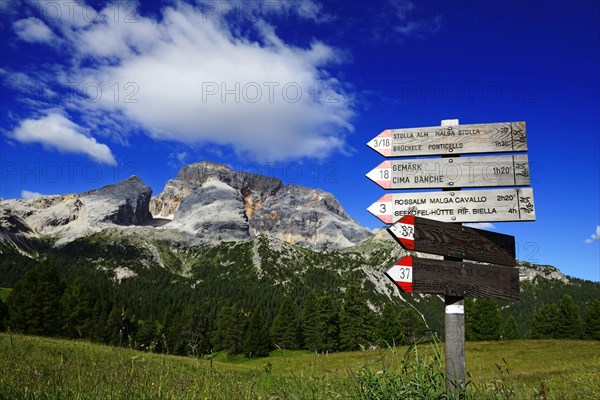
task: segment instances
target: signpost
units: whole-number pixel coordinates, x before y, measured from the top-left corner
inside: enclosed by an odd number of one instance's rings
[[[403,217],[389,228],[387,230],[405,249],[409,250],[446,256],[499,264],[512,267],[516,266],[515,255],[515,240],[513,236],[462,226],[456,224],[440,222],[433,220],[408,215]]]
[[[527,155],[514,155],[512,156],[462,157],[398,160],[391,160],[385,161],[368,173],[366,176],[384,189],[443,188],[484,187],[497,186],[526,186],[530,184],[530,176]]]
[[[461,191],[456,190],[440,192],[431,192],[400,194],[386,194],[366,209],[383,222],[388,224],[392,224],[404,216],[411,215],[429,218],[447,222],[488,222],[511,221],[535,221],[535,211],[533,199],[533,192],[531,188],[505,189]]]
[[[519,272],[517,268],[485,264],[476,264],[463,262],[422,258],[405,256],[387,271],[386,275],[403,291],[407,293],[423,293],[450,296],[468,296],[484,298],[519,299],[520,295],[519,278]]]
[[[385,157],[400,157],[451,154],[486,153],[509,152],[522,152],[527,151],[527,138],[525,122],[509,122],[503,123],[441,126],[431,127],[400,129],[386,129],[366,144]]]
[[[394,224],[387,230],[405,249],[445,256],[443,260],[405,256],[385,273],[404,292],[444,295],[445,310],[446,385],[453,391],[464,384],[466,379],[464,309],[464,296],[519,299],[520,294],[518,269],[516,267],[514,237],[461,226],[465,222],[535,221],[535,211],[532,188],[524,188],[463,191],[459,188],[475,187],[526,186],[530,184],[528,159],[526,155],[512,155],[464,157],[456,156],[462,154],[512,152],[527,152],[526,122],[459,125],[458,120],[444,120],[441,127],[432,127],[385,130],[367,144],[384,157],[400,157],[441,155],[442,158],[391,160],[385,161],[368,173],[367,177],[385,189],[430,189],[441,188],[443,192],[429,192],[398,194],[386,194],[367,209],[385,224]],[[463,261],[464,258],[492,264],[478,264]]]

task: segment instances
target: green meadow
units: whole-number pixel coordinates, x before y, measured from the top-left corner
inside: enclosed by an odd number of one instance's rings
[[[432,344],[344,353],[318,354],[302,351],[276,351],[266,358],[249,359],[218,354],[213,357],[191,358],[150,353],[77,341],[5,334],[0,334],[0,399],[7,399],[253,399],[345,399],[452,398],[443,388],[443,347]],[[467,342],[467,364],[469,383],[463,397],[477,399],[600,399],[600,341],[577,341],[537,340],[531,341]]]

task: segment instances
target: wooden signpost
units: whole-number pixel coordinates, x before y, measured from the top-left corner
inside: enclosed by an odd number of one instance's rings
[[[510,152],[522,152],[527,151],[527,138],[525,122],[509,122],[503,123],[441,126],[403,129],[387,129],[366,144],[385,157],[397,157],[454,154],[483,153]]]
[[[402,290],[407,293],[418,293],[435,294],[449,296],[469,296],[482,298],[519,299],[520,295],[519,278],[519,272],[517,268],[503,266],[421,258],[405,256],[385,273]]]
[[[383,222],[389,224],[393,223],[406,215],[413,215],[448,222],[488,222],[511,221],[535,221],[535,211],[533,199],[533,192],[531,188],[521,189],[504,189],[484,190],[431,192],[398,194],[386,194],[366,209]]]
[[[516,263],[515,258],[515,240],[513,236],[462,226],[455,224],[441,222],[409,215],[404,217],[387,229],[390,234],[407,250],[485,262],[514,267]]]
[[[506,186],[526,186],[530,184],[529,168],[527,155],[514,155],[510,156],[461,157],[402,160],[391,160],[385,161],[368,173],[366,176],[384,189],[447,188]]]
[[[527,155],[514,155],[462,157],[456,155],[465,154],[527,151],[526,122],[459,125],[458,120],[446,120],[438,127],[384,130],[367,145],[385,157],[400,157],[441,155],[441,158],[386,160],[366,175],[384,189],[430,189],[441,188],[443,192],[429,192],[398,194],[386,194],[367,209],[385,224],[394,224],[387,230],[406,250],[443,255],[443,260],[405,256],[385,273],[403,292],[445,295],[445,325],[446,381],[449,388],[454,391],[465,383],[466,376],[464,324],[464,296],[516,299],[520,297],[519,276],[515,258],[515,242],[513,236],[460,226],[465,222],[535,221],[535,210],[532,188],[523,188],[463,191],[459,188],[477,187],[526,186],[530,184],[528,160]],[[462,260],[467,259],[488,263],[478,264]]]

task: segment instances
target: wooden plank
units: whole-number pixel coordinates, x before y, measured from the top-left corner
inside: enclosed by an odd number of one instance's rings
[[[401,160],[389,160],[385,161],[369,172],[366,176],[384,189],[445,188],[526,186],[530,185],[530,175],[527,155],[509,155],[507,156],[457,157]]]
[[[406,256],[400,260],[385,273],[403,291],[409,293],[435,294],[449,296],[466,296],[483,298],[514,299],[520,299],[519,273],[518,268],[494,265],[475,264],[457,261],[439,260],[421,258]]]
[[[510,266],[516,266],[515,253],[515,238],[512,236],[458,225],[409,215],[403,217],[389,228],[387,230],[405,249],[451,257],[461,258]]]
[[[397,157],[454,154],[513,152],[527,152],[526,122],[506,122],[504,123],[476,124],[398,129],[386,129],[366,144],[385,157]]]
[[[535,221],[535,213],[533,191],[530,187],[519,189],[507,189],[428,192],[400,194],[386,194],[368,208],[368,211],[385,223],[391,224],[397,221],[405,215],[413,215],[445,222],[488,222],[511,221]]]

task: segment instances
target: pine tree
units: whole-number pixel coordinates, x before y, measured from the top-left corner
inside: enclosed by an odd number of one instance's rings
[[[54,336],[61,334],[63,323],[63,315],[61,301],[64,288],[62,283],[54,266],[46,262],[42,262],[33,267],[16,285],[9,298],[10,327],[14,330],[20,332],[37,335]]]
[[[502,338],[505,340],[515,340],[520,339],[521,336],[519,327],[517,322],[513,315],[510,315],[507,319],[504,325],[503,329]]]
[[[66,336],[73,338],[90,338],[93,333],[94,324],[98,317],[94,311],[96,300],[98,296],[97,290],[86,285],[79,277],[67,286],[62,296],[61,301],[62,307],[64,311],[64,324],[63,329]]]
[[[415,343],[424,338],[427,330],[426,324],[420,314],[411,307],[406,307],[401,310],[399,316],[400,325],[402,326],[403,330],[403,335],[406,341],[404,344],[410,344]]]
[[[364,293],[360,287],[351,284],[346,290],[342,310],[340,314],[340,349],[348,351],[358,350],[362,347],[366,347],[369,343],[369,338],[370,328],[368,324],[369,320],[368,307]]]
[[[533,314],[529,336],[532,339],[548,339],[555,338],[557,332],[559,320],[559,308],[554,304],[546,304]]]
[[[227,306],[222,306],[219,310],[217,314],[216,323],[215,329],[212,334],[212,341],[214,350],[219,351],[226,351],[229,349],[230,345],[231,328],[233,323],[233,317],[231,307]]]
[[[9,318],[9,313],[8,306],[4,303],[2,299],[0,299],[0,332],[2,332],[6,330],[6,326]]]
[[[317,301],[317,310],[318,332],[319,332],[318,339],[314,344],[318,352],[331,352],[336,351],[339,347],[339,321],[337,308],[333,300],[330,296],[320,296]]]
[[[311,351],[320,351],[319,341],[320,337],[318,314],[317,309],[318,303],[318,299],[313,291],[309,291],[304,299],[301,321],[302,321],[302,333],[304,340],[304,347]]]
[[[216,326],[212,336],[213,347],[217,351],[226,351],[231,354],[239,354],[243,352],[244,331],[245,319],[246,319],[240,308],[239,304],[236,303],[232,306],[225,306],[220,309],[217,315]]]
[[[271,348],[271,342],[268,330],[266,328],[264,319],[258,309],[255,309],[250,315],[246,324],[243,345],[244,354],[248,357],[263,357],[269,355]]]
[[[500,340],[502,318],[497,303],[492,299],[484,298],[482,299],[477,299],[472,303],[472,307],[467,310],[470,314],[468,321],[471,325],[468,330],[472,340]]]
[[[397,307],[394,303],[387,302],[384,307],[375,327],[375,340],[378,345],[387,347],[402,344],[406,342],[404,335],[403,329],[400,323],[400,316]]]
[[[581,337],[582,333],[582,326],[580,314],[580,309],[571,296],[565,294],[560,301],[558,319],[558,325],[555,337],[559,339],[577,339]]]
[[[594,300],[589,308],[585,318],[585,338],[595,340],[600,340],[600,300]]]
[[[283,349],[298,349],[297,330],[297,322],[295,309],[292,301],[287,295],[284,299],[274,320],[271,329],[271,336],[275,345]]]

